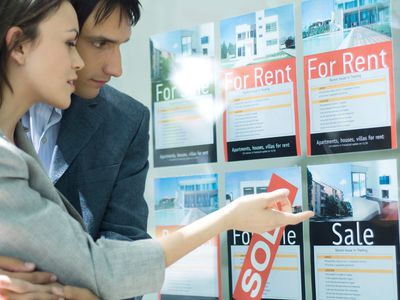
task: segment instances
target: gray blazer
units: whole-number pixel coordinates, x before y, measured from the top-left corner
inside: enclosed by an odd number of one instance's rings
[[[21,149],[10,143],[0,131],[0,253],[4,255],[15,256],[27,261],[34,261],[40,269],[54,272],[62,283],[80,286],[88,288],[104,299],[122,299],[158,291],[161,287],[164,278],[165,262],[163,251],[159,243],[155,240],[149,239],[132,242],[112,240],[101,238],[95,242],[85,231],[80,223],[69,215],[68,211],[61,198],[37,160],[36,155],[21,126],[17,126],[16,137],[16,143]]]

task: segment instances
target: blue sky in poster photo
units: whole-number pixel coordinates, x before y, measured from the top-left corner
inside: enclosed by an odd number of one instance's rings
[[[334,0],[306,0],[302,2],[302,23],[303,27],[308,26],[313,23],[317,21],[321,21],[331,19],[331,14],[334,9]]]

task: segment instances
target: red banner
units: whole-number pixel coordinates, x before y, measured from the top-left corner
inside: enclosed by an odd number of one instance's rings
[[[264,289],[269,275],[284,231],[284,226],[271,231],[261,234],[253,234],[238,280],[234,291],[233,298],[237,300],[261,299],[262,295]],[[272,174],[268,190],[270,192],[282,188],[286,188],[289,190],[289,194],[288,198],[291,204],[293,204],[298,189],[291,184],[275,174]]]

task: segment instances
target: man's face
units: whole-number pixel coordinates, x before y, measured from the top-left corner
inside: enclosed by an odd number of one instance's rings
[[[120,13],[120,8],[114,10],[109,17],[99,24],[95,25],[95,19],[96,9],[93,11],[84,24],[77,44],[78,51],[85,63],[85,68],[78,72],[78,79],[76,83],[76,89],[75,94],[83,98],[90,99],[97,96],[101,87],[105,85],[113,76],[117,77],[121,76],[122,72],[120,45],[128,41],[131,34],[131,26],[126,15]]]

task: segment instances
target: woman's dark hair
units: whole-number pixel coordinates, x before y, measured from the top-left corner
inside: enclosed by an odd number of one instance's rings
[[[7,76],[6,69],[7,62],[10,52],[23,42],[36,39],[38,35],[38,25],[51,14],[55,12],[65,0],[1,0],[0,3],[0,107],[3,101],[3,95],[5,86],[8,86],[12,92],[12,87]],[[23,34],[13,41],[11,45],[6,45],[6,36],[9,29],[15,26],[21,28]]]
[[[141,10],[140,12],[141,5],[139,0],[71,0],[71,3],[75,9],[78,17],[79,25],[81,30],[83,26],[90,14],[96,9],[95,20],[95,25],[101,23],[107,19],[111,15],[115,9],[120,9],[121,16],[125,13],[131,25],[135,25],[139,21],[141,14]]]

